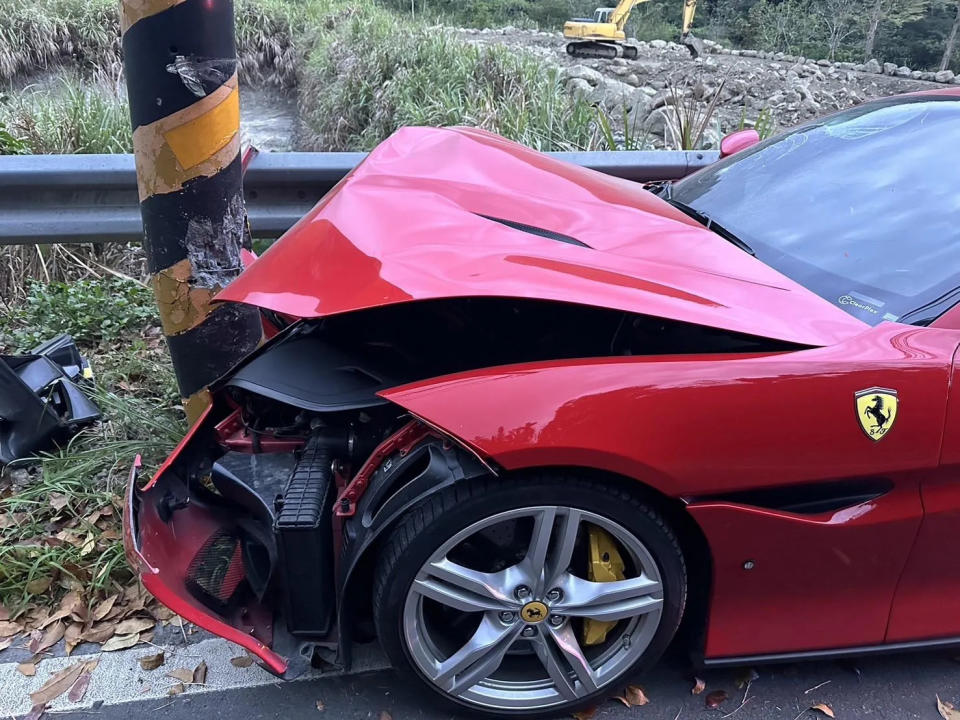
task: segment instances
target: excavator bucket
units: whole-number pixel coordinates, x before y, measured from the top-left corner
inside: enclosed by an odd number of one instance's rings
[[[687,33],[681,37],[681,43],[686,46],[692,58],[695,59],[705,54],[705,47],[702,40],[698,38],[691,33]]]

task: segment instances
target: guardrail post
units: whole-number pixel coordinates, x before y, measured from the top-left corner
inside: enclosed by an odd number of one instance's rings
[[[240,249],[246,226],[241,173],[237,72],[233,0],[122,0],[121,22],[124,63],[134,137],[134,150],[147,265],[188,419],[194,421],[209,402],[208,385],[261,342],[262,331],[258,312],[250,306],[227,304],[211,307],[210,299],[242,270]]]

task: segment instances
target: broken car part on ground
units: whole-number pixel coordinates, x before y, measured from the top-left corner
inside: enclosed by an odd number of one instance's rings
[[[63,442],[79,429],[100,419],[99,408],[84,394],[81,385],[92,380],[91,368],[69,335],[60,335],[34,348],[26,355],[0,355],[0,466],[51,448],[55,442]]]

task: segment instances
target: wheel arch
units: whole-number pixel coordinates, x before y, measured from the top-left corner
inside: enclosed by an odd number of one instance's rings
[[[677,635],[693,652],[702,653],[712,581],[712,555],[706,537],[682,500],[667,495],[653,486],[635,478],[604,469],[579,465],[541,465],[495,472],[500,481],[521,482],[526,477],[548,473],[562,481],[564,477],[586,477],[601,483],[616,486],[638,497],[664,516],[679,541],[687,571],[687,587],[699,589],[694,593],[688,592],[682,623]],[[349,640],[353,638],[362,641],[373,640],[375,635],[365,616],[369,616],[371,596],[362,590],[373,588],[373,575],[379,553],[384,541],[409,508],[449,486],[451,482],[441,482],[417,495],[380,524],[369,529],[370,533],[344,573],[340,594],[340,623],[343,646],[349,654]],[[455,452],[458,462],[465,462],[468,469],[451,481],[457,484],[479,475],[490,475],[491,466],[477,463],[477,456],[470,450],[449,443],[444,447]],[[392,500],[405,488],[402,476],[395,479]],[[344,608],[350,608],[351,615],[344,615]]]

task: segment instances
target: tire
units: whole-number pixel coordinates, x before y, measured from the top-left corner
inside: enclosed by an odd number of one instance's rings
[[[379,640],[396,668],[409,672],[450,703],[489,716],[544,717],[573,712],[613,693],[630,677],[653,666],[670,643],[682,619],[686,598],[686,571],[682,551],[672,530],[655,509],[618,485],[601,483],[563,471],[503,479],[483,478],[463,482],[431,496],[405,514],[380,548],[374,577],[373,612]],[[586,581],[590,542],[605,534],[614,541],[623,560],[625,579],[617,586]],[[600,644],[586,646],[588,617],[609,619]]]

